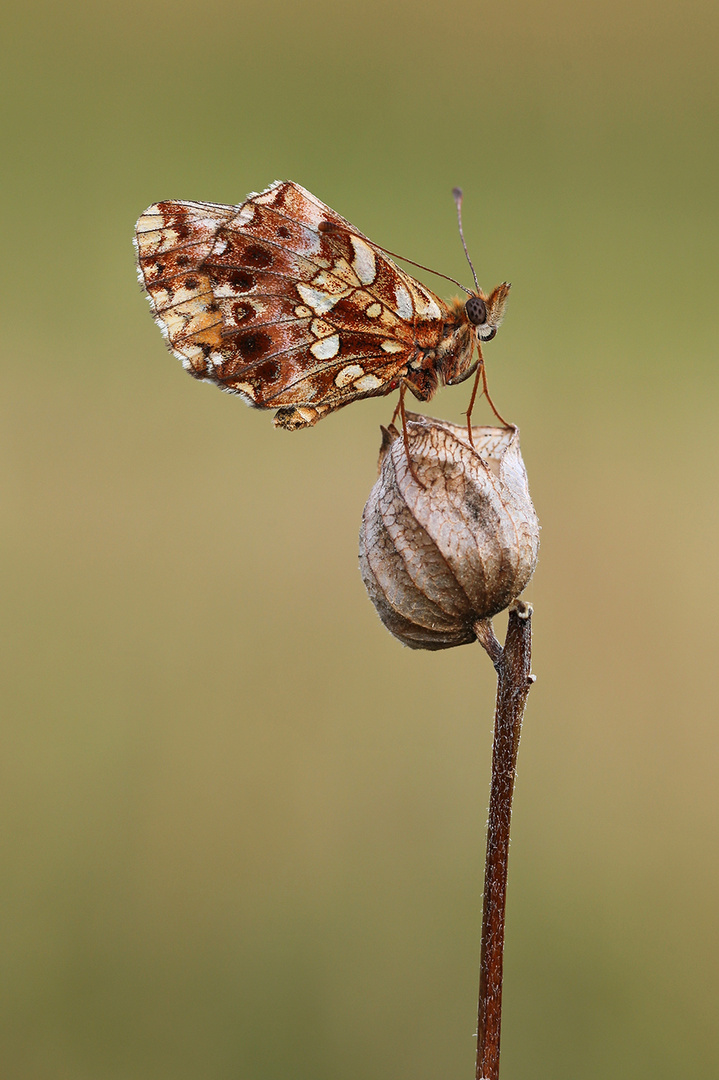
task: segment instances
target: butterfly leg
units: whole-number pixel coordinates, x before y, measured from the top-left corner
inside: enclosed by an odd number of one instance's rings
[[[398,410],[401,417],[404,448],[409,470],[416,483],[423,488],[427,487],[420,478],[416,474],[410,454],[407,427],[407,423],[404,400],[406,389],[406,384],[403,380],[400,384],[398,405],[393,418],[397,415]]]
[[[482,371],[483,371],[483,360],[480,353],[480,357],[477,368],[472,391],[468,408],[466,412],[468,437],[470,445],[474,448],[472,433],[472,425],[471,421],[472,413],[476,398]]]
[[[481,349],[478,344],[479,359],[469,405],[466,412],[468,436],[470,445],[474,446],[472,434],[471,416],[476,399],[480,381],[481,379],[482,387],[482,393],[486,398],[491,410],[504,427],[511,428],[515,426],[509,423],[500,415],[491,398],[488,389],[485,366]]]
[[[481,376],[483,387],[483,393],[486,398],[491,409],[495,416],[505,428],[515,428],[516,426],[506,421],[498,411],[493,402],[489,393],[487,383],[486,372],[483,361],[480,365]]]

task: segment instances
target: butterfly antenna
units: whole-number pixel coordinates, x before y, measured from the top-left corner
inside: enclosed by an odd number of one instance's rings
[[[396,253],[392,252],[385,248],[373,243],[375,247],[394,258],[401,260],[435,275],[443,278],[455,284],[464,291],[468,295],[472,295],[471,290],[467,289],[462,283],[450,276],[425,266]]]
[[[372,246],[396,259],[406,262],[427,272],[443,278],[455,284],[469,295],[472,295],[472,290],[468,289],[460,282],[452,277],[409,259],[406,257],[391,251],[372,241]],[[334,232],[339,233],[343,231],[340,227],[331,222],[321,222],[317,228],[321,233]]]
[[[452,189],[457,210],[459,231],[467,260],[471,269],[477,291],[479,294],[481,291],[478,282],[476,273],[468,251],[463,232],[462,219],[462,209],[463,193],[461,188],[456,187]]]

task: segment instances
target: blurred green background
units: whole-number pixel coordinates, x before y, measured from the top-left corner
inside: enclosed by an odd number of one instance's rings
[[[540,565],[527,597],[535,604],[535,673],[520,754],[510,879],[502,1080],[706,1080],[719,1076],[719,733],[717,723],[717,339],[719,10],[713,2],[510,2],[454,6],[431,2],[133,1],[119,5],[26,1],[3,16],[2,391],[2,944],[0,1074],[6,1080],[459,1080],[473,1076],[480,892],[490,756],[494,672],[477,645],[435,655],[406,651],[381,628],[357,574],[357,530],[392,401],[363,402],[298,435],[272,430],[271,418],[188,378],[166,350],[136,283],[131,238],[140,211],[162,197],[236,202],[280,176],[297,179],[382,245],[466,280],[450,188],[465,187],[465,231],[483,286],[513,281],[507,323],[486,352],[494,401],[518,424],[543,535]],[[443,390],[428,411],[457,421],[467,403],[466,388]]]

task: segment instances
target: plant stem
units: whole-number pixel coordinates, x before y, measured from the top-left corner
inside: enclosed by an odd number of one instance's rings
[[[504,649],[500,647],[487,621],[477,625],[477,637],[490,656],[498,673],[498,682],[495,715],[491,785],[485,870],[480,965],[476,1080],[499,1080],[504,933],[511,809],[522,720],[528,692],[534,678],[530,673],[531,651],[531,607],[518,600],[510,610]]]

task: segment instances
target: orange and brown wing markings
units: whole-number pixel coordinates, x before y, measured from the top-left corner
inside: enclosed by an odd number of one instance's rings
[[[354,332],[317,335],[316,319],[303,324],[301,331],[295,324],[269,324],[261,329],[237,332],[229,357],[215,368],[215,376],[228,390],[235,381],[253,386],[256,402],[271,405],[288,403],[278,394],[291,391],[293,403],[299,400],[314,401],[321,395],[316,384],[319,375],[324,372],[334,373],[332,377],[340,376],[332,393],[344,399],[356,395],[379,394],[387,392],[391,381],[401,369],[406,370],[410,354],[409,349],[393,347],[390,351],[382,349],[375,336]],[[271,389],[263,384],[266,362],[272,362],[278,366],[273,375]]]
[[[360,398],[384,395],[390,391],[394,379],[399,379],[407,368],[404,357],[396,357],[389,363],[383,362],[382,379],[368,371],[372,357],[339,357],[331,361],[311,364],[311,354],[305,353],[300,362],[291,366],[281,361],[279,357],[259,360],[228,376],[223,382],[225,389],[246,394],[263,407],[280,407],[290,405],[323,405],[326,411],[331,411]]]
[[[387,393],[405,375],[420,349],[430,348],[440,340],[448,310],[441,300],[405,273],[348,222],[295,183],[278,182],[236,207],[186,202],[166,202],[150,207],[138,222],[136,241],[142,282],[149,295],[153,313],[174,352],[193,375],[211,382],[261,408],[314,403],[306,418],[283,426],[302,426],[355,399]],[[413,371],[416,386],[421,378]]]
[[[349,222],[297,184],[288,181],[277,183],[256,196],[252,196],[242,205],[237,216],[226,227],[286,248],[315,265],[318,273],[328,272],[358,286],[404,324],[416,324],[436,336],[449,309],[442,300],[396,265],[387,255]]]
[[[135,240],[137,249],[140,280],[149,296],[152,312],[170,347],[192,374],[202,378],[205,370],[204,349],[219,345],[221,339],[222,317],[215,299],[213,283],[202,269],[204,261],[212,250],[216,236],[223,223],[234,215],[236,208],[212,204],[183,203],[167,201],[152,205],[138,220]]]

